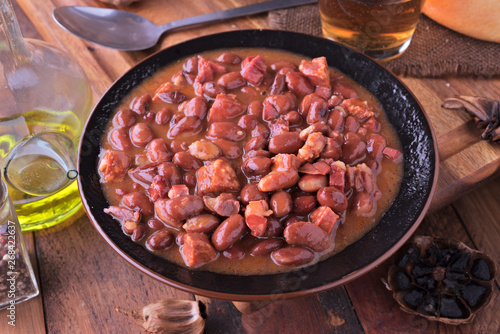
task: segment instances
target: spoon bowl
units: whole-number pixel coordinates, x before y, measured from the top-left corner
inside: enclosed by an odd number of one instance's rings
[[[53,17],[60,26],[75,35],[89,42],[110,48],[126,51],[134,51],[147,49],[156,45],[162,34],[173,29],[232,18],[238,17],[306,4],[316,3],[318,0],[273,0],[250,5],[172,21],[161,25],[154,24],[145,18],[137,14],[116,9],[79,6],[68,6],[56,8],[53,12]]]

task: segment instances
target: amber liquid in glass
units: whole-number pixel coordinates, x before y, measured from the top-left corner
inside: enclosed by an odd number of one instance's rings
[[[340,0],[319,0],[319,6],[324,36],[352,47],[364,53],[377,59],[391,59],[402,53],[408,46],[417,24],[425,0]]]

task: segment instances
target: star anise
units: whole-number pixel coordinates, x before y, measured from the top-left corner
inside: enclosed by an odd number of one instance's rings
[[[500,101],[482,97],[470,96],[456,96],[445,100],[443,104],[443,108],[454,109],[459,109],[463,108],[474,117],[476,124],[480,127],[486,127],[481,136],[481,138],[485,140],[497,141],[500,140]]]

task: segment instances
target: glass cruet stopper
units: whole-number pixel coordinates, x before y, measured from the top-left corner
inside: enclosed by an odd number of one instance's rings
[[[0,105],[0,167],[21,222],[23,225],[23,205],[41,200],[59,192],[74,182],[77,175],[76,162],[76,152],[83,125],[86,121],[92,104],[92,94],[88,80],[79,64],[64,52],[46,42],[23,37],[11,5],[10,0],[0,0],[0,70],[4,73],[0,77],[0,97],[2,101]]]

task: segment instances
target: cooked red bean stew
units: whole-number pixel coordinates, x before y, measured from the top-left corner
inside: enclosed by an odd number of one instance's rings
[[[160,70],[135,88],[122,102],[110,122],[102,144],[99,167],[102,185],[110,206],[104,210],[121,224],[123,232],[155,254],[186,267],[232,274],[266,274],[292,270],[319,261],[336,253],[357,240],[374,226],[391,204],[397,194],[402,176],[402,155],[398,140],[377,100],[363,88],[329,65],[324,57],[312,59],[282,51],[263,49],[232,49],[203,53],[174,63]]]

